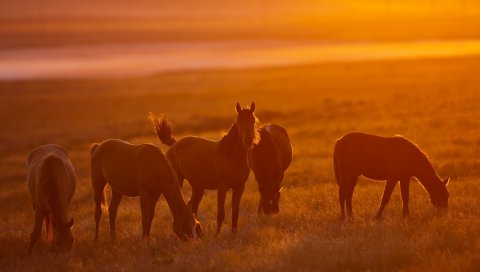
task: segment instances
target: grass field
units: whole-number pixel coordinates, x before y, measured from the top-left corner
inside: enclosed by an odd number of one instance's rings
[[[390,270],[413,271],[478,271],[480,267],[480,186],[480,76],[480,58],[464,59],[420,60],[337,64],[254,70],[189,72],[165,74],[147,78],[112,80],[79,80],[0,83],[0,262],[0,271],[30,270],[35,271],[193,271],[255,270],[270,271],[377,271]],[[89,174],[89,144],[111,138],[120,138],[136,143],[149,142],[158,143],[147,119],[148,111],[167,113],[174,124],[177,136],[193,134],[218,139],[233,121],[236,101],[246,105],[255,100],[259,121],[280,123],[288,129],[294,150],[294,160],[285,177],[279,214],[271,217],[257,216],[258,195],[255,181],[251,174],[241,204],[238,234],[230,234],[230,213],[228,208],[223,232],[215,237],[216,211],[216,194],[208,191],[200,205],[199,216],[205,235],[200,241],[182,243],[172,232],[172,218],[163,198],[157,205],[150,242],[141,241],[139,199],[123,199],[117,221],[118,243],[112,246],[109,239],[107,217],[102,217],[100,242],[94,246],[94,206]],[[335,140],[353,129],[384,135],[401,134],[415,142],[428,154],[441,177],[451,176],[449,212],[439,215],[430,203],[428,195],[416,181],[411,184],[410,218],[402,222],[400,192],[396,189],[382,221],[373,220],[385,184],[361,179],[354,194],[354,220],[340,223],[336,187],[331,158]],[[28,240],[33,224],[33,211],[25,180],[25,158],[32,148],[43,143],[59,143],[69,150],[78,177],[77,190],[69,209],[76,222],[73,233],[77,241],[69,254],[50,254],[44,241],[38,244],[31,258],[26,255]],[[189,200],[190,187],[184,186],[184,199]]]

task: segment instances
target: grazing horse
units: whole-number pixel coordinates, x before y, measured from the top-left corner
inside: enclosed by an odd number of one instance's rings
[[[406,218],[409,212],[408,206],[409,196],[409,184],[412,176],[416,177],[430,196],[431,201],[434,206],[441,209],[447,209],[449,194],[446,187],[449,181],[449,177],[442,181],[437,175],[429,159],[415,144],[400,136],[390,137],[382,137],[359,132],[352,132],[337,140],[335,145],[333,158],[335,175],[339,189],[339,199],[342,219],[345,218],[344,206],[346,201],[347,215],[352,217],[352,197],[354,188],[360,175],[373,180],[387,180],[380,206],[375,218],[380,219],[383,211],[389,200],[395,186],[400,180],[401,193],[403,204],[403,217]]]
[[[253,171],[258,184],[258,188],[260,193],[260,202],[258,210],[259,214],[263,211],[266,214],[279,213],[279,207],[280,193],[283,188],[282,184],[284,173],[289,166],[292,160],[292,148],[287,131],[282,127],[276,124],[267,124],[260,127],[259,132],[260,138],[259,142],[250,149],[248,155],[250,167]]]
[[[102,211],[101,205],[107,208],[104,189],[107,183],[111,186],[112,195],[111,203],[108,209],[111,239],[115,242],[115,222],[119,204],[123,195],[131,197],[140,196],[140,201],[142,218],[143,238],[148,238],[154,214],[156,204],[161,194],[164,196],[174,218],[173,229],[177,236],[183,240],[196,237],[197,233],[200,233],[200,224],[186,206],[181,193],[177,178],[166,158],[159,148],[151,144],[133,145],[121,140],[111,139],[98,144],[93,144],[90,151],[91,155],[91,175],[95,204],[95,217],[96,223],[95,240],[98,240],[99,222]]]
[[[162,143],[171,146],[167,152],[167,156],[179,178],[181,185],[186,177],[192,188],[192,195],[188,205],[197,216],[199,205],[205,190],[217,190],[217,202],[218,206],[217,219],[217,235],[220,231],[225,214],[224,209],[226,194],[229,189],[233,189],[232,200],[232,231],[236,233],[239,213],[239,205],[250,170],[247,161],[247,150],[258,140],[257,125],[257,119],[254,114],[255,104],[251,104],[250,108],[242,109],[237,102],[236,107],[237,114],[236,119],[229,131],[221,140],[215,141],[191,136],[183,138],[177,141],[172,135],[172,127],[165,115],[159,118],[151,114],[150,118],[154,125],[158,136]]]
[[[70,250],[74,241],[71,231],[73,224],[73,218],[68,219],[68,207],[76,188],[76,174],[65,149],[58,145],[48,144],[37,147],[30,152],[27,161],[27,181],[35,212],[35,218],[33,230],[30,237],[30,241],[28,250],[28,254],[31,255],[33,247],[41,234],[41,230],[44,220],[47,233],[47,239],[51,239],[53,233],[52,247],[52,251],[56,252]]]

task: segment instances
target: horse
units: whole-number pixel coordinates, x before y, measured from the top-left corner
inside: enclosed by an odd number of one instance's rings
[[[259,128],[260,141],[249,150],[248,156],[250,168],[253,172],[258,184],[258,188],[260,195],[260,202],[258,210],[259,213],[264,212],[265,214],[278,213],[279,209],[280,194],[283,188],[282,183],[284,177],[284,173],[289,166],[292,160],[292,148],[287,131],[279,125],[275,124],[265,124]]]
[[[73,218],[68,219],[68,207],[76,188],[76,176],[74,168],[69,159],[67,152],[63,147],[53,144],[46,144],[34,148],[29,154],[27,160],[27,182],[29,191],[31,195],[35,217],[33,230],[30,237],[30,241],[28,249],[28,255],[32,254],[33,247],[40,236],[43,223],[44,220],[47,234],[47,240],[52,240],[52,244],[51,251],[56,252],[67,251],[71,250],[74,240],[71,230],[73,226],[74,222]]]
[[[403,218],[407,217],[409,213],[408,203],[409,199],[409,185],[411,177],[415,177],[429,194],[433,206],[441,210],[447,209],[449,195],[447,188],[450,178],[440,180],[427,156],[418,146],[401,136],[389,137],[384,137],[358,132],[351,132],[336,141],[333,158],[335,175],[339,190],[339,200],[342,220],[345,219],[344,207],[346,202],[347,215],[352,218],[352,196],[357,180],[360,175],[373,180],[387,180],[380,206],[375,218],[380,219],[384,209],[388,202],[395,186],[400,180],[401,193],[403,205]]]
[[[242,108],[237,102],[236,107],[237,115],[235,121],[226,135],[217,141],[191,136],[185,137],[177,141],[173,136],[171,124],[165,115],[159,117],[151,114],[150,118],[154,126],[160,141],[170,147],[166,154],[178,176],[181,187],[184,179],[188,180],[192,188],[192,194],[188,205],[194,214],[198,215],[198,207],[205,190],[217,190],[217,234],[220,233],[225,214],[224,207],[227,190],[232,189],[232,232],[236,233],[239,214],[239,206],[250,171],[247,160],[247,150],[258,141],[257,120],[254,114],[255,105],[252,101],[250,108]]]
[[[122,140],[110,139],[98,144],[93,144],[90,149],[91,159],[91,180],[94,193],[96,226],[95,233],[95,241],[98,241],[99,223],[102,212],[102,205],[109,213],[110,235],[113,243],[116,239],[115,224],[118,207],[123,196],[134,197],[139,196],[142,216],[142,237],[148,240],[156,204],[161,194],[164,196],[174,219],[173,228],[174,232],[181,240],[196,239],[201,233],[201,226],[194,216],[188,209],[183,199],[176,175],[160,149],[152,144],[146,144],[134,145]],[[106,205],[105,187],[107,183],[111,186],[112,196],[110,205]]]

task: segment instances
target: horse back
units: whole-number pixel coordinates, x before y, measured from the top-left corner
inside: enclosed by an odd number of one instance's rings
[[[291,162],[292,156],[292,149],[288,135],[285,129],[278,125],[274,124],[268,124],[260,127],[260,140],[249,153],[249,163],[251,168],[254,172],[256,179],[259,183],[260,187],[271,187],[277,190],[283,178],[283,172],[287,169]]]
[[[134,166],[139,187],[139,189],[154,193],[166,192],[166,190],[170,190],[172,183],[178,183],[176,176],[169,162],[161,150],[156,146],[149,144],[143,144],[138,146],[137,152],[135,153]]]
[[[218,152],[219,142],[192,136],[188,136],[179,140],[171,146],[167,152],[167,157],[178,176],[182,178],[186,178],[193,187],[199,187],[209,189],[217,189],[217,178],[216,165],[218,161]]]
[[[268,133],[271,136],[274,148],[277,150],[277,155],[279,158],[282,170],[285,171],[291,163],[292,159],[292,148],[289,137],[287,132],[284,128],[279,125],[275,124],[268,124],[263,127]]]
[[[278,168],[279,171],[285,171],[291,163],[292,157],[292,149],[288,135],[285,129],[278,125],[274,124],[268,124],[260,127],[260,140],[249,153],[249,161],[251,169],[259,171],[261,168],[265,168],[264,164],[275,164],[275,168]]]
[[[138,151],[138,147],[125,141],[117,139],[110,139],[98,144],[91,157],[91,170],[92,182],[97,183],[97,181],[104,181],[109,183],[113,190],[124,195],[131,196],[138,196],[137,176],[137,172],[135,168],[135,156]],[[99,182],[100,185],[103,182]]]
[[[391,137],[384,137],[358,132],[352,132],[337,140],[334,151],[334,159],[335,173],[338,181],[340,175],[347,175],[356,176],[363,175],[369,178],[377,180],[398,179],[415,175],[415,169],[418,164],[422,162],[423,154],[415,145],[404,138],[399,136]]]
[[[29,155],[27,161],[28,170],[27,171],[27,179],[29,190],[31,194],[34,208],[40,205],[46,207],[48,200],[52,193],[59,194],[56,196],[65,206],[69,203],[74,193],[76,186],[76,175],[73,167],[64,148],[57,145],[45,145],[35,148]]]

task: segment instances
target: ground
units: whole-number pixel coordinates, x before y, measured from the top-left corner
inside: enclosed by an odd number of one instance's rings
[[[196,71],[164,74],[145,78],[14,82],[0,82],[0,121],[0,270],[50,270],[97,271],[159,270],[166,271],[209,270],[361,271],[368,270],[435,271],[472,271],[480,269],[479,244],[480,226],[480,157],[480,95],[479,58],[461,59],[451,59],[339,63],[294,67],[223,71]],[[147,119],[148,111],[168,113],[178,137],[192,134],[217,139],[230,127],[235,115],[234,107],[237,100],[244,106],[255,100],[258,117],[262,123],[275,122],[286,127],[292,140],[294,159],[285,176],[279,214],[274,216],[257,216],[259,196],[254,178],[251,174],[242,200],[238,234],[230,231],[230,212],[228,208],[222,234],[215,236],[216,195],[209,190],[200,205],[199,217],[206,235],[199,241],[181,242],[172,231],[172,217],[164,200],[158,202],[150,242],[141,240],[140,212],[138,198],[124,199],[120,205],[117,222],[118,242],[112,245],[109,238],[107,216],[102,216],[100,241],[94,245],[93,198],[89,174],[89,145],[110,138],[120,138],[135,143],[150,142],[160,145]],[[428,195],[418,182],[411,183],[410,218],[402,220],[399,187],[394,193],[381,221],[374,220],[385,183],[361,179],[354,193],[354,220],[339,221],[338,191],[333,172],[332,154],[335,140],[353,129],[383,135],[401,134],[419,145],[428,155],[441,177],[451,176],[449,209],[446,214],[438,213],[430,203]],[[73,232],[76,242],[70,254],[50,254],[43,236],[30,258],[26,253],[34,215],[25,180],[25,159],[31,149],[46,142],[64,145],[69,152],[78,176],[77,190],[70,207],[70,215],[76,220]],[[188,185],[183,188],[184,199],[189,200],[190,190]]]

